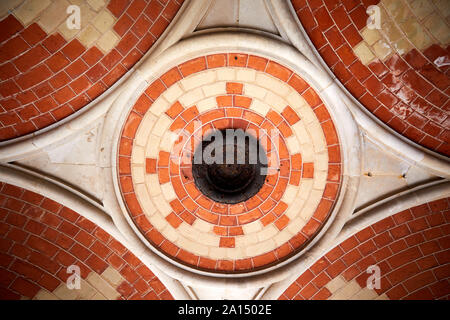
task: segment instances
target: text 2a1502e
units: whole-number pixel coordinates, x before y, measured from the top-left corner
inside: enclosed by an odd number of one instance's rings
[[[232,305],[222,305],[222,314],[225,315],[270,315],[272,310],[271,309],[271,305],[239,305],[241,304],[236,305],[230,304]]]

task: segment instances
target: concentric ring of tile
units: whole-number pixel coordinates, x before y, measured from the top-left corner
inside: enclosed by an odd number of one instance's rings
[[[290,70],[273,61],[252,55],[229,53],[196,58],[174,67],[152,83],[137,100],[123,126],[119,148],[118,169],[121,191],[130,216],[141,232],[153,246],[176,261],[201,270],[220,272],[246,272],[271,266],[295,254],[320,230],[330,214],[337,198],[341,179],[341,161],[338,135],[329,113],[319,97],[309,85]],[[232,205],[215,202],[203,195],[196,187],[192,177],[191,154],[204,135],[213,129],[240,128],[256,135],[266,150],[269,168],[265,183],[256,195],[244,202]]]

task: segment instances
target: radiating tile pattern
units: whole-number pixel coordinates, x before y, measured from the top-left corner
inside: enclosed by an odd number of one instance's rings
[[[175,66],[153,82],[136,101],[123,127],[119,148],[118,169],[123,198],[134,222],[152,245],[170,257],[191,267],[218,272],[240,272],[256,270],[275,264],[298,252],[321,228],[334,207],[341,180],[341,161],[338,135],[330,115],[318,95],[304,80],[287,68],[266,58],[238,53],[226,53],[199,57]],[[257,194],[246,201],[231,205],[216,202],[201,193],[197,188],[192,175],[192,155],[195,148],[212,129],[241,129],[259,138],[269,160],[269,168],[264,185]]]
[[[134,255],[120,243],[97,225],[70,209],[50,199],[28,190],[1,182],[0,187],[0,300],[13,299],[60,300],[89,299],[113,300],[120,299],[172,299],[171,295],[157,277]],[[74,265],[80,268],[80,289],[69,289],[67,283],[73,283],[74,273],[69,267]]]
[[[362,105],[379,119],[400,134],[429,149],[448,156],[450,152],[449,146],[450,134],[449,102],[450,84],[449,72],[450,54],[449,50],[450,38],[450,6],[448,1],[434,0],[340,0],[323,1],[307,0],[293,0],[292,4],[299,19],[314,45],[327,65],[348,90]],[[379,29],[367,23],[369,16],[367,11],[370,5],[376,5],[379,11]]]
[[[138,0],[129,1],[113,0],[109,1],[99,0],[27,0],[19,2],[13,1],[2,1],[0,28],[0,141],[14,138],[25,135],[46,127],[70,115],[84,107],[119,80],[149,49],[161,35],[173,18],[183,2],[182,0],[159,1],[155,0],[148,1]],[[70,29],[68,23],[73,21],[73,11],[67,10],[74,5],[78,6],[80,13],[80,29]]]
[[[362,230],[342,242],[319,259],[293,283],[289,286],[279,299],[320,299],[357,300],[388,299],[395,300],[412,299],[416,300],[429,299],[450,299],[450,293],[450,228],[450,199],[446,198],[404,210],[388,217]],[[374,284],[372,277],[375,273],[368,266],[378,266],[380,270],[380,288],[367,288],[367,283]]]

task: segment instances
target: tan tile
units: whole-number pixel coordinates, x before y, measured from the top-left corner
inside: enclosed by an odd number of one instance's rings
[[[434,13],[428,17],[425,22],[424,25],[430,32],[436,40],[438,40],[442,45],[446,46],[450,41],[450,29],[447,25],[445,21],[441,18],[441,16],[436,13]]]
[[[403,31],[404,31],[408,38],[414,45],[417,49],[422,50],[428,47],[431,43],[431,39],[427,34],[422,26],[414,19],[410,19],[405,22],[406,23],[401,24],[401,27]]]
[[[48,33],[50,33],[56,29],[60,23],[65,23],[65,20],[68,16],[67,11],[66,13],[67,8],[70,4],[65,0],[54,1],[48,8],[47,7],[40,16],[38,22],[42,29]]]
[[[108,299],[113,300],[117,299],[120,295],[107,281],[94,272],[91,272],[86,279],[88,283],[98,290],[98,291]]]
[[[25,26],[29,24],[45,9],[51,4],[51,0],[28,0],[30,1],[25,1],[24,4],[17,9],[15,10],[14,14],[18,20],[22,22]]]
[[[412,10],[415,15],[421,20],[433,12],[433,6],[430,0],[412,0],[410,4]]]
[[[373,29],[365,28],[362,32],[362,34],[361,34],[363,38],[369,46],[373,45],[376,42],[381,39],[381,36],[378,30],[377,29]]]
[[[392,52],[392,50],[388,43],[387,43],[383,40],[381,40],[379,41],[373,45],[373,48],[376,55],[380,60],[384,60],[387,59]]]
[[[364,65],[366,65],[370,63],[375,57],[365,42],[361,42],[353,49],[355,54]]]
[[[8,1],[0,1],[0,18],[2,18],[8,14],[10,10],[16,9],[23,1],[24,0],[10,0]]]
[[[387,23],[383,25],[382,31],[384,35],[391,43],[396,41],[404,37],[403,34],[394,23]]]
[[[79,293],[77,289],[69,289],[66,284],[67,283],[61,283],[60,286],[53,291],[53,294],[60,299],[65,300],[74,300],[78,297]]]
[[[435,5],[438,9],[439,13],[440,13],[445,17],[450,17],[450,1],[446,0],[432,0]]]
[[[92,298],[97,292],[97,290],[95,289],[83,279],[81,279],[81,285],[79,291],[79,295],[77,299],[80,300],[88,300]]]
[[[104,33],[111,28],[115,21],[115,19],[106,9],[104,10],[103,10],[96,16],[92,22],[92,23],[98,31],[103,34]]]
[[[103,34],[97,42],[97,47],[105,53],[109,52],[113,48],[115,47],[119,40],[119,38],[115,33],[114,31],[110,30]]]
[[[105,0],[87,0],[86,2],[96,11],[98,11],[103,7],[106,5]]]
[[[59,298],[53,294],[44,289],[41,289],[33,298],[33,300],[59,300]]]
[[[101,35],[100,34],[92,25],[89,25],[81,31],[77,36],[78,40],[86,47],[90,47]]]
[[[124,279],[119,272],[115,269],[112,267],[110,266],[100,275],[105,279],[115,288],[121,284],[124,280]]]
[[[393,47],[397,53],[401,55],[405,54],[410,51],[413,47],[413,46],[408,40],[404,39],[400,39],[393,44]]]

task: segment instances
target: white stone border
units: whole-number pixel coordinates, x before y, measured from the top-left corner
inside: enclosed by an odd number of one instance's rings
[[[299,50],[313,63],[335,83],[340,87],[341,94],[340,95],[358,123],[361,127],[365,134],[373,138],[382,148],[386,148],[392,153],[409,163],[417,166],[441,177],[450,178],[450,162],[445,157],[427,149],[399,134],[378,119],[356,100],[341,83],[331,71],[321,57],[317,50],[312,43],[298,19],[290,1],[284,0],[266,0],[273,12],[271,12],[273,16],[279,23],[283,31],[295,47]]]

